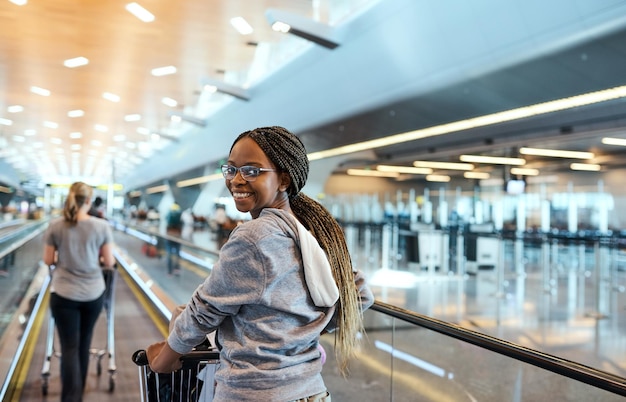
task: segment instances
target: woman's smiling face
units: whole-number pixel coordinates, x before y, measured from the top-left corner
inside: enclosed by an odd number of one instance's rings
[[[239,170],[231,180],[225,179],[226,185],[233,197],[237,209],[242,212],[249,212],[254,220],[264,208],[274,208],[290,210],[288,198],[286,190],[290,182],[289,176],[286,172],[272,171],[263,171],[252,181],[246,181],[242,176]],[[242,137],[232,148],[227,164],[238,168],[242,166],[253,166],[262,168],[277,169],[260,147],[254,140],[248,137]]]

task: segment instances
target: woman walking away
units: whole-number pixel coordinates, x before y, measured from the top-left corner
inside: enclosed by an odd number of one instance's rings
[[[220,347],[220,362],[215,375],[215,401],[331,401],[321,374],[322,356],[318,347],[321,333],[335,331],[335,352],[342,370],[346,371],[349,359],[355,355],[359,334],[363,331],[362,312],[373,304],[373,296],[361,273],[353,268],[342,229],[324,206],[300,192],[306,182],[309,168],[306,150],[298,137],[282,127],[265,127],[241,133],[232,145],[227,163],[221,169],[238,211],[251,213],[252,219],[235,228],[224,245],[209,277],[197,288],[188,304],[175,321],[167,341],[151,345],[147,350],[150,367],[156,372],[170,372],[180,367],[179,357],[203,341],[207,333],[217,330],[217,343]]]
[[[105,284],[102,271],[103,267],[113,267],[115,261],[112,252],[112,233],[108,221],[88,215],[93,191],[91,187],[81,182],[76,182],[71,186],[64,205],[63,216],[52,222],[45,233],[43,256],[44,263],[54,267],[52,273],[50,303],[51,313],[55,321],[61,349],[61,402],[82,402],[89,362],[89,352],[94,327],[101,312],[104,301]]]

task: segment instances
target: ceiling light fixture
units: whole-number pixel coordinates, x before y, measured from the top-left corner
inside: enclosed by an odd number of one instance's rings
[[[141,120],[141,115],[137,114],[129,114],[124,117],[124,120],[128,122],[138,121]]]
[[[339,42],[336,37],[334,30],[331,26],[294,14],[280,10],[274,9],[268,9],[265,14],[267,19],[274,30],[278,32],[289,33],[320,45],[329,49],[334,49],[339,46]]]
[[[176,186],[180,188],[198,184],[202,184],[211,181],[221,179],[223,179],[223,175],[221,173],[217,173],[217,174],[208,175],[200,177],[185,180],[177,181]]]
[[[69,68],[73,68],[85,65],[87,65],[89,62],[87,58],[80,56],[82,57],[71,58],[73,59],[68,59],[63,62],[64,66]]]
[[[51,92],[49,90],[39,87],[35,86],[31,86],[30,91],[38,95],[45,96],[50,96]]]
[[[106,92],[102,94],[102,96],[103,98],[112,102],[118,102],[122,99],[117,95],[109,92]]]
[[[132,2],[127,4],[125,8],[128,11],[137,18],[146,23],[151,22],[155,20],[155,16],[136,2]]]
[[[67,113],[67,116],[71,118],[75,118],[84,116],[84,111],[82,110],[72,110]]]
[[[515,175],[536,176],[540,173],[538,169],[530,168],[511,168],[510,171],[511,174]]]
[[[24,107],[20,105],[12,105],[7,108],[7,111],[10,113],[18,113],[23,111],[24,109]]]
[[[413,164],[416,167],[424,167],[436,169],[461,170],[471,170],[475,167],[471,164],[467,163],[451,163],[447,162],[425,161],[414,161]]]
[[[486,172],[477,172],[473,171],[471,172],[464,172],[463,176],[468,179],[488,179],[490,178],[490,174]]]
[[[161,102],[167,106],[171,107],[175,107],[179,104],[178,103],[177,101],[173,99],[168,97],[163,97],[165,98],[162,98]]]
[[[151,70],[151,74],[154,76],[162,76],[174,74],[178,71],[177,70],[175,66],[165,66],[163,67],[155,68]]]
[[[393,145],[430,137],[511,121],[592,104],[626,97],[626,85],[570,97],[496,113],[416,130],[376,139],[357,143],[312,153],[308,155],[310,161]]]
[[[423,168],[403,166],[379,165],[375,169],[381,172],[395,172],[399,173],[412,174],[426,175],[432,173],[432,169],[428,168]]]
[[[221,81],[205,77],[200,80],[200,83],[203,89],[213,92],[218,91],[235,97],[242,100],[249,101],[249,95],[245,89],[238,86],[233,85],[225,83]]]
[[[501,157],[497,157],[474,155],[461,155],[459,160],[466,162],[489,164],[519,165],[517,166],[525,165],[525,160],[520,158]]]
[[[433,175],[428,175],[426,176],[426,180],[432,182],[449,182],[450,180],[450,176],[445,175],[441,175],[431,174]]]
[[[175,119],[179,121],[184,121],[202,127],[206,127],[208,123],[209,122],[205,119],[200,118],[177,112],[173,111],[169,112],[170,117],[173,121]]]
[[[595,156],[593,153],[589,152],[569,151],[565,150],[543,149],[537,148],[521,147],[519,153],[525,155],[541,156],[552,157],[569,158],[580,159],[591,159]]]
[[[604,144],[609,145],[623,146],[626,146],[626,139],[619,138],[605,137],[600,141]]]
[[[169,187],[168,185],[159,185],[161,186],[156,186],[146,189],[146,194],[151,194],[168,191]]]
[[[585,171],[599,171],[601,170],[601,166],[597,164],[574,163],[570,164],[570,170]]]
[[[385,172],[376,170],[358,169],[348,169],[346,173],[349,175],[354,176],[380,177],[385,177],[396,178],[401,175],[397,172]]]
[[[237,17],[231,18],[230,22],[233,27],[242,35],[247,35],[252,33],[253,29],[250,25],[243,17],[239,16]]]

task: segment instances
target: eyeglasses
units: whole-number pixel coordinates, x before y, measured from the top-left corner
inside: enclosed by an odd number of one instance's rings
[[[277,171],[274,169],[257,167],[255,166],[242,166],[238,168],[234,166],[230,165],[222,165],[221,168],[223,175],[226,180],[233,180],[237,174],[237,172],[240,172],[243,179],[249,182],[255,181],[258,176],[263,172]]]

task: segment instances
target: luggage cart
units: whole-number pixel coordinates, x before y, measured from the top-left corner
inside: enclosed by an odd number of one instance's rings
[[[109,269],[103,269],[103,275],[105,282],[105,287],[104,309],[106,313],[107,327],[107,344],[105,349],[91,349],[89,353],[97,359],[97,374],[99,377],[102,373],[102,358],[107,354],[109,362],[108,368],[109,378],[109,386],[108,391],[113,392],[115,388],[116,365],[115,360],[114,327],[114,297],[117,274],[116,267]],[[51,361],[53,356],[60,357],[60,353],[55,351],[54,343],[55,327],[55,320],[50,313],[48,325],[46,341],[46,353],[42,370],[42,393],[45,397],[48,393]],[[50,267],[51,274],[54,268]]]
[[[138,350],[133,354],[132,359],[139,368],[141,402],[175,402],[209,402],[213,400],[214,386],[214,376],[219,360],[219,352],[213,348],[205,349],[197,347],[194,351],[181,357],[182,368],[172,373],[166,374],[155,373],[150,370],[145,350]]]

